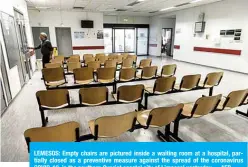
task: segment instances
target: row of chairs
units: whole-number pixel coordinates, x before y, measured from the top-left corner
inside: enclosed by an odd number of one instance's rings
[[[112,83],[115,81],[116,75],[116,68],[112,67],[106,68],[97,68],[96,72],[93,67],[84,67],[82,68],[77,68],[73,70],[74,78],[74,83],[77,84],[83,84],[81,85],[93,83],[91,82],[95,81],[101,83]],[[151,66],[149,67],[144,67],[141,72],[141,75],[136,75],[137,70],[135,69],[137,68],[130,68],[122,69],[120,70],[119,81],[125,82],[134,80],[135,79],[143,79],[141,80],[150,79],[157,77],[157,71],[158,67],[156,66]],[[62,67],[59,67],[55,68],[46,68],[42,69],[42,73],[45,85],[48,87],[51,86],[59,86],[64,84],[67,83],[64,71]],[[162,68],[161,75],[163,77],[172,76],[175,74],[176,70],[176,65],[166,65]],[[96,78],[95,80],[95,75],[93,74],[96,74]]]
[[[165,132],[158,131],[158,136],[164,141],[169,141],[173,140],[178,141],[184,141],[178,137],[179,124],[179,120],[187,118],[188,119],[201,117],[217,111],[221,111],[228,110],[244,105],[248,105],[248,89],[231,92],[227,97],[222,97],[221,94],[214,96],[204,96],[200,98],[194,103],[180,104],[173,106],[156,108],[151,110],[137,111],[115,116],[105,116],[92,120],[88,123],[91,134],[80,136],[79,133],[79,129],[80,125],[76,122],[71,122],[52,127],[34,128],[26,130],[24,134],[28,147],[30,142],[51,141],[83,141],[91,139],[97,140],[99,138],[103,138],[116,137],[128,131],[132,132],[136,129],[144,128],[145,129],[152,128],[165,127]],[[174,122],[174,129],[172,133],[170,129],[171,122]]]

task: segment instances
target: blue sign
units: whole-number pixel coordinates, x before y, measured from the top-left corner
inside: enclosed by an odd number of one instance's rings
[[[248,167],[247,156],[248,143],[213,143],[209,142],[201,143],[191,143],[187,142],[181,143],[151,142],[147,143],[139,142],[78,142],[64,143],[62,142],[58,143],[52,142],[48,143],[36,142],[31,142],[30,157],[30,167]]]

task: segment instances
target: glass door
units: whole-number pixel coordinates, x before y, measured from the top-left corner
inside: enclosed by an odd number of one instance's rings
[[[135,29],[125,29],[125,52],[135,52]]]
[[[168,56],[172,56],[171,52],[172,50],[172,28],[163,28],[162,31],[162,45],[161,51],[162,55],[163,53],[167,55]]]
[[[115,36],[114,43],[115,41],[114,48],[114,52],[118,53],[121,52],[127,52],[131,53],[135,52],[136,48],[135,47],[135,29],[133,28],[121,28],[119,29],[114,29],[114,38]]]
[[[148,53],[147,54],[148,50],[148,28],[137,28],[137,55],[147,55]]]
[[[112,28],[104,28],[104,50],[105,48],[104,52],[107,53],[112,53],[113,51],[113,44],[112,39],[113,41],[113,37],[112,32],[113,34]]]
[[[126,51],[125,50],[125,30],[123,29],[114,29],[114,34],[115,38],[114,42],[115,40],[114,51],[115,53],[122,52]]]

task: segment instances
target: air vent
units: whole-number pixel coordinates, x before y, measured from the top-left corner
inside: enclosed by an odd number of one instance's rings
[[[118,9],[115,11],[127,11],[127,9]]]
[[[139,1],[135,1],[135,2],[129,4],[126,6],[133,6],[140,3]]]
[[[148,12],[151,13],[155,13],[160,11],[150,11],[152,12]]]
[[[83,7],[75,7],[77,6],[73,7],[73,9],[83,10],[85,8]]]
[[[177,5],[174,7],[179,7],[184,6],[189,4],[191,3],[184,3],[182,4]]]

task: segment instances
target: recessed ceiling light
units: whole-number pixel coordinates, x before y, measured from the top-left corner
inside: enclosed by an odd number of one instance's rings
[[[37,7],[35,8],[42,9],[51,9],[51,7]]]
[[[204,0],[194,0],[189,3],[196,3]]]
[[[174,7],[165,8],[160,10],[161,11],[165,11],[176,8],[177,7],[172,6]]]

